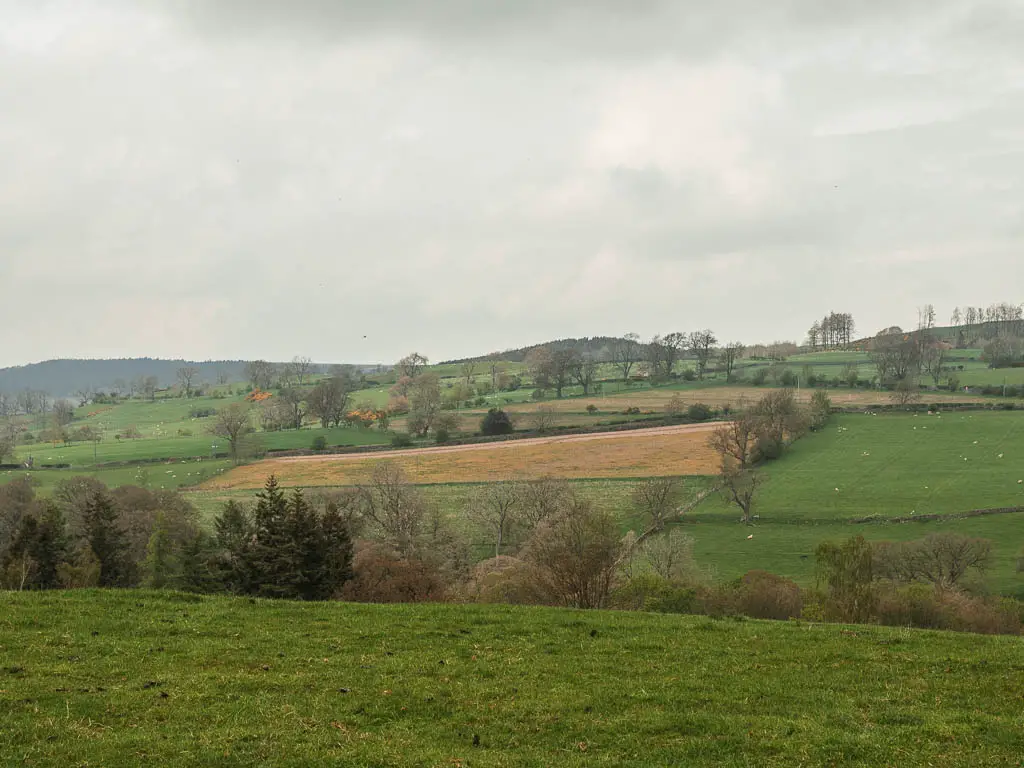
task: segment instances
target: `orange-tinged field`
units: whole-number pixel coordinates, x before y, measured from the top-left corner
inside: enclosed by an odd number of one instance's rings
[[[605,433],[519,440],[488,444],[381,452],[376,454],[323,457],[299,457],[268,460],[237,468],[201,486],[206,489],[247,489],[261,487],[269,474],[274,474],[283,485],[308,487],[353,485],[364,482],[375,463],[389,459],[402,465],[413,483],[481,482],[552,475],[567,478],[610,478],[676,475],[706,475],[716,472],[716,457],[706,444],[709,433],[717,425],[701,424],[638,430],[622,433]]]

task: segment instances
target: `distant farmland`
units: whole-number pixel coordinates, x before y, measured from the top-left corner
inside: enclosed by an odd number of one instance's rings
[[[716,467],[716,456],[707,446],[707,437],[714,424],[701,424],[623,432],[516,440],[490,444],[416,450],[383,452],[379,454],[273,459],[240,467],[209,482],[204,489],[243,489],[260,487],[271,472],[286,486],[334,486],[358,484],[365,481],[374,464],[385,459],[395,460],[406,470],[412,482],[422,484],[496,481],[513,477],[533,477],[551,475],[568,478],[602,478],[713,474]]]

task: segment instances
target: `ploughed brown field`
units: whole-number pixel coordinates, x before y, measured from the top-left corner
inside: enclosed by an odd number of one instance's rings
[[[602,478],[713,474],[717,469],[717,457],[707,444],[709,434],[718,424],[711,423],[642,429],[623,433],[604,433],[524,439],[486,444],[389,451],[363,455],[292,457],[266,460],[234,469],[204,484],[203,489],[248,489],[261,487],[269,474],[274,474],[283,485],[308,487],[353,485],[365,482],[374,464],[387,459],[399,463],[415,484],[481,482],[552,475],[567,478]]]

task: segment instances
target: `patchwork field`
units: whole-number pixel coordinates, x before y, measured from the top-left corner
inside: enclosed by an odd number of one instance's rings
[[[1024,751],[1020,693],[1024,685],[1019,638],[796,622],[718,621],[703,617],[468,605],[358,605],[338,603],[293,603],[122,590],[1,594],[0,602],[0,752],[11,763],[43,765],[365,765],[496,766],[686,765],[1017,766]]]
[[[261,487],[269,474],[274,474],[284,486],[340,486],[364,483],[375,463],[391,459],[404,467],[412,483],[442,483],[483,482],[519,477],[524,478],[552,475],[567,478],[636,477],[674,475],[705,475],[714,472],[716,457],[706,444],[708,433],[716,425],[702,424],[659,428],[621,433],[607,433],[515,440],[489,444],[382,452],[377,454],[272,459],[239,467],[204,484],[205,489],[253,489]]]

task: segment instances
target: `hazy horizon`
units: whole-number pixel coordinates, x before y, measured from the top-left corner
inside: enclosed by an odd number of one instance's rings
[[[913,326],[918,306],[931,302],[945,325],[954,306],[1020,302],[1024,159],[1024,6],[1005,0],[903,0],[878,6],[798,0],[782,5],[730,0],[697,11],[667,0],[575,2],[342,2],[57,0],[36,4],[0,0],[0,211],[0,367],[60,358],[136,357],[387,362],[416,349],[434,360],[473,356],[557,338],[714,329],[720,341],[802,340],[809,324],[831,310],[853,313],[861,336],[893,324]]]

